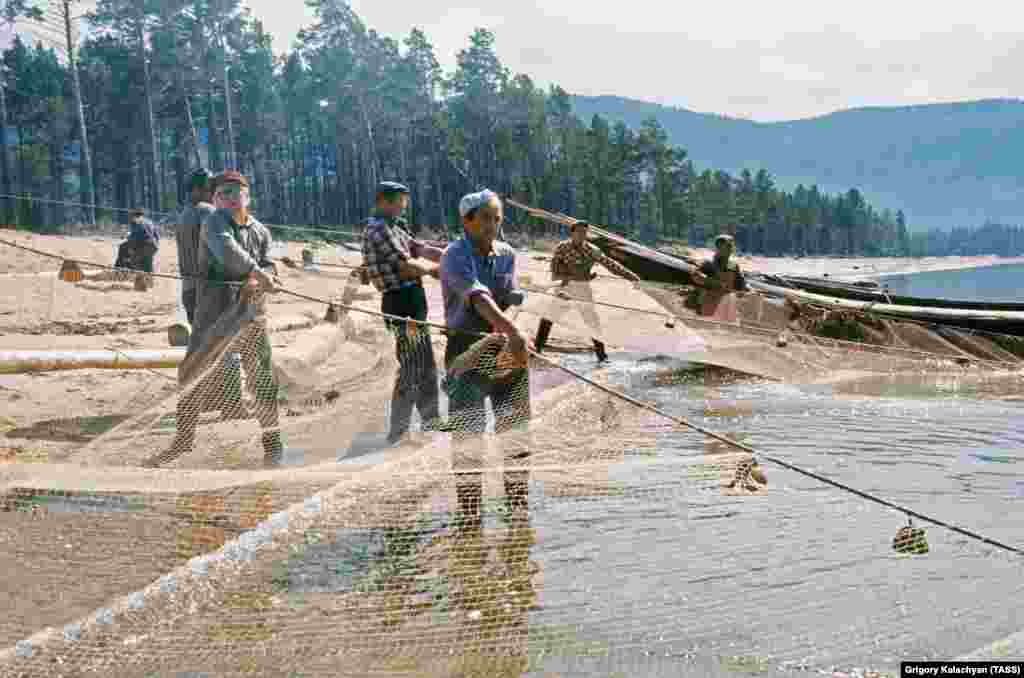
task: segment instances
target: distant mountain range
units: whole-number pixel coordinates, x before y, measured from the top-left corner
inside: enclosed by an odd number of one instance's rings
[[[833,194],[857,187],[876,208],[904,209],[911,230],[980,225],[988,220],[1024,225],[1024,100],[985,100],[961,103],[851,109],[809,119],[770,123],[760,123],[612,96],[574,97],[575,112],[588,124],[594,114],[637,128],[650,115],[658,119],[674,144],[685,148],[698,169],[722,169],[732,172],[767,168],[781,188],[790,189],[801,183]]]

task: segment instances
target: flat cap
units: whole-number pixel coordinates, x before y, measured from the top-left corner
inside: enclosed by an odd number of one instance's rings
[[[208,186],[212,178],[211,172],[205,168],[199,168],[192,172],[189,179],[189,185],[191,188]]]
[[[577,228],[590,228],[590,222],[584,220],[580,220],[573,223],[570,227],[570,231],[574,230]]]
[[[219,186],[228,183],[236,183],[246,188],[249,188],[249,183],[245,176],[234,170],[226,170],[215,178],[216,186]]]
[[[723,242],[728,242],[733,243],[735,242],[733,236],[726,234],[720,234],[715,238],[715,242],[716,246]]]
[[[405,185],[391,181],[383,181],[378,184],[376,191],[379,194],[409,194],[410,190]]]
[[[493,199],[499,198],[498,194],[488,188],[484,190],[466,195],[462,198],[459,204],[459,209],[460,215],[464,217],[471,211],[480,207]]]

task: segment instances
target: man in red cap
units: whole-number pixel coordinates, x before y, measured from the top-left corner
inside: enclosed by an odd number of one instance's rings
[[[238,366],[246,371],[247,382],[254,385],[256,404],[255,416],[261,424],[265,463],[270,467],[282,463],[283,449],[278,420],[277,401],[278,387],[272,373],[270,341],[267,337],[264,294],[276,292],[276,266],[268,259],[272,241],[270,231],[249,213],[249,184],[245,176],[230,169],[215,178],[214,202],[218,209],[209,216],[202,228],[196,269],[206,278],[198,282],[195,321],[188,352],[194,353],[210,347],[226,336],[237,336],[226,357],[239,365],[228,366],[228,383],[235,380]],[[170,459],[192,451],[199,412],[197,397],[212,397],[223,414],[241,410],[240,390],[229,383],[224,394],[198,394],[215,381],[194,387],[189,397],[182,397],[178,409],[178,436],[164,457]],[[217,323],[241,303],[247,304],[255,318],[242,330],[235,324]]]

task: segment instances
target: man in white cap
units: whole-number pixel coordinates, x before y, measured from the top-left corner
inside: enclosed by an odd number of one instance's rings
[[[464,228],[463,237],[447,246],[441,261],[440,274],[448,333],[445,361],[447,371],[446,388],[449,398],[449,427],[456,442],[452,460],[463,527],[478,527],[482,480],[478,461],[469,451],[481,447],[472,440],[484,432],[487,420],[485,400],[490,398],[495,418],[495,433],[527,428],[531,415],[526,337],[505,313],[510,306],[522,303],[523,293],[515,288],[515,255],[511,246],[495,239],[504,216],[502,204],[496,192],[486,190],[464,196],[459,206]],[[481,339],[479,333],[499,333],[505,335],[503,354],[511,357],[513,368],[498,370],[498,346],[485,352],[467,369],[458,367],[455,362]],[[513,511],[526,508],[528,472],[507,471],[504,478],[508,510]]]

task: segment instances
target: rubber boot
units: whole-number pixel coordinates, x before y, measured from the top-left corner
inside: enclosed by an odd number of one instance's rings
[[[457,520],[457,527],[461,530],[468,530],[479,529],[482,523],[481,510],[482,486],[482,478],[479,474],[471,478],[458,478],[456,487],[459,509]]]
[[[165,450],[143,461],[140,465],[145,468],[157,468],[173,461],[193,451],[195,437],[194,433],[177,433],[170,446]]]
[[[272,431],[270,432],[265,432],[261,435],[264,452],[264,465],[268,467],[274,467],[281,466],[283,462],[283,446],[280,431]]]
[[[599,363],[602,363],[608,360],[608,357],[605,351],[605,347],[604,343],[596,339],[593,339],[593,345],[596,357]]]
[[[545,318],[541,318],[538,328],[535,343],[537,353],[542,353],[548,339],[553,322]]]
[[[506,499],[506,507],[509,514],[512,515],[524,513],[528,508],[528,472],[516,472],[510,471],[505,473],[504,478],[504,483]]]

